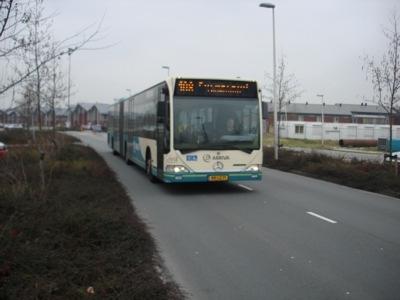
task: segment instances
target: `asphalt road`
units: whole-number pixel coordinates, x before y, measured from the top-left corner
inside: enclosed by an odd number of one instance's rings
[[[139,214],[148,224],[167,267],[175,279],[187,292],[190,299],[400,299],[400,200],[296,175],[264,168],[264,178],[262,182],[235,184],[168,185],[150,183],[140,168],[125,165],[122,159],[113,156],[105,141],[105,134],[74,133],[101,154],[125,186]]]

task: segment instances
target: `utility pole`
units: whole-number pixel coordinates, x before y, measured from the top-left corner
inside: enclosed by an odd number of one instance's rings
[[[72,116],[70,104],[70,100],[71,80],[71,57],[73,53],[77,48],[76,47],[74,48],[68,48],[68,57],[69,61],[68,66],[68,101],[67,106],[68,104],[68,115],[70,126],[72,125]]]
[[[170,67],[168,66],[163,66],[160,68],[168,70],[167,71],[167,75],[169,78],[170,74]]]
[[[321,110],[321,144],[324,145],[324,108],[325,104],[323,99],[324,97],[324,95],[323,94],[319,94],[316,96],[321,98],[322,109]]]
[[[278,135],[279,133],[277,112],[278,110],[277,99],[277,95],[276,84],[277,86],[276,77],[276,49],[275,28],[275,16],[274,12],[275,8],[275,5],[270,3],[261,3],[259,6],[263,8],[271,8],[272,10],[272,16],[273,38],[273,95],[274,117],[274,157],[276,161],[279,158],[278,153],[279,146]]]

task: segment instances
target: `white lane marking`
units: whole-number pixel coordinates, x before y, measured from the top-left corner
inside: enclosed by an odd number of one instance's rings
[[[253,189],[249,187],[242,184],[238,184],[238,186],[243,188],[249,191],[253,191]]]
[[[335,224],[338,222],[331,219],[327,218],[318,214],[311,212],[308,211],[307,214],[308,214],[321,219],[330,223]]]

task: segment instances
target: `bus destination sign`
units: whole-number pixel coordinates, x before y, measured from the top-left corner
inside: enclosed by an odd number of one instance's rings
[[[210,97],[226,97],[249,98],[257,98],[257,86],[255,82],[245,81],[236,81],[214,80],[192,79],[177,79],[175,86],[175,96],[187,96]]]

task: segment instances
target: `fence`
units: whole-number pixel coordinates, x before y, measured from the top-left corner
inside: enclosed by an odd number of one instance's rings
[[[286,121],[281,123],[280,128],[280,137],[286,138],[316,140],[320,139],[329,140],[352,139],[369,140],[376,140],[379,138],[389,138],[389,125],[365,124],[343,123],[330,123],[310,122]],[[393,135],[393,139],[400,139],[400,125],[394,125],[392,129]]]

